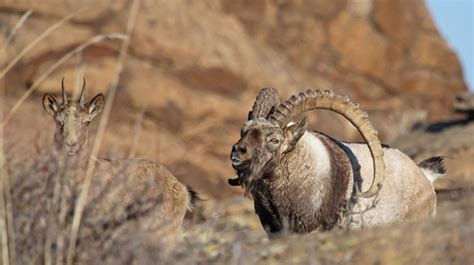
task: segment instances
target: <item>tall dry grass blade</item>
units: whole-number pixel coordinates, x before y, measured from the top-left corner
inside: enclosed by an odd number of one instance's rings
[[[137,113],[137,117],[136,117],[133,131],[134,131],[133,135],[134,135],[132,142],[132,146],[129,152],[128,159],[132,158],[136,156],[136,154],[139,142],[142,125],[144,118],[146,110],[146,107],[143,107],[141,111]]]
[[[61,181],[61,186],[62,190],[61,195],[59,209],[58,234],[56,242],[56,262],[55,264],[59,265],[63,264],[63,259],[64,245],[66,229],[66,218],[68,207],[67,208],[68,189],[70,186],[66,183],[69,179],[66,173]]]
[[[61,215],[57,220],[55,217],[62,214],[61,203],[63,191],[65,188],[65,184],[64,182],[68,180],[67,175],[68,164],[65,156],[61,156],[58,161],[57,167],[51,166],[48,170],[51,175],[52,173],[53,193],[53,198],[49,205],[47,205],[48,209],[47,210],[47,228],[45,244],[44,253],[44,264],[49,265],[53,263],[53,253],[52,248],[53,238],[56,233],[61,233]],[[56,259],[59,255],[59,250],[57,244],[55,249]]]
[[[141,0],[134,0],[131,7],[129,19],[128,18],[126,33],[127,37],[122,44],[121,47],[114,78],[111,87],[108,92],[102,116],[99,125],[98,131],[91,154],[92,157],[97,156],[102,142],[109,117],[114,99],[123,69],[130,41],[131,35],[133,32],[140,5]],[[84,181],[82,187],[78,200],[75,206],[70,239],[67,255],[66,264],[72,265],[76,249],[76,243],[78,236],[81,219],[91,182],[92,174],[95,168],[95,161],[89,161],[84,177]]]
[[[58,230],[58,224],[54,218],[57,213],[60,197],[64,172],[63,167],[65,159],[60,159],[59,166],[57,172],[51,172],[53,175],[53,199],[47,207],[48,216],[47,217],[47,228],[45,244],[44,251],[44,265],[51,265],[53,260],[52,249],[52,242],[54,233]]]
[[[26,21],[31,14],[32,14],[32,10],[31,9],[26,12],[23,15],[12,30],[5,42],[5,44],[3,48],[6,49],[6,48],[10,43],[18,31]]]
[[[5,194],[7,193],[6,177],[6,172],[4,160],[3,141],[4,140],[3,133],[3,129],[4,128],[0,127],[0,230],[2,258],[2,264],[9,265],[10,258],[9,255],[9,243],[8,228],[7,211],[6,198]],[[0,119],[3,115],[4,99],[4,94],[5,88],[3,79],[1,80],[0,89]]]
[[[4,145],[4,130],[3,126],[0,126],[0,201],[0,227],[2,246],[2,264],[16,264],[16,240],[14,228],[13,209],[11,194],[10,180],[7,172]],[[16,24],[7,38],[5,43],[0,52],[0,65],[3,67],[5,63],[7,50],[8,46],[11,41],[30,15],[33,13],[29,9],[20,19]],[[4,103],[5,95],[5,80],[0,77],[0,120],[1,118],[3,121],[5,101]]]
[[[106,39],[118,39],[125,40],[126,36],[122,34],[108,34],[106,35],[98,35],[93,37],[86,42],[76,48],[62,57],[57,61],[42,75],[37,79],[35,81],[21,97],[16,102],[10,110],[5,116],[4,120],[0,124],[0,126],[4,126],[11,118],[13,115],[24,102],[34,91],[39,85],[45,79],[60,66],[66,62],[71,57],[79,52],[81,52],[89,46]]]
[[[0,73],[0,79],[3,79],[6,74],[17,62],[23,58],[23,56],[33,48],[41,41],[45,38],[50,34],[76,15],[84,10],[86,8],[82,8],[65,17],[47,29],[22,50],[20,53],[18,53],[16,57],[14,57]]]

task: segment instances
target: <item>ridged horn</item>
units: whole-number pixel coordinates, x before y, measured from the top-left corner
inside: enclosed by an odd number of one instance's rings
[[[351,122],[357,129],[367,143],[373,160],[374,172],[374,177],[371,185],[369,189],[361,194],[363,197],[368,198],[375,196],[381,187],[384,177],[384,171],[385,167],[383,158],[384,152],[378,137],[378,133],[373,127],[369,120],[366,112],[360,109],[358,104],[354,104],[347,96],[334,95],[332,91],[310,90],[301,93],[297,96],[293,95],[290,99],[280,105],[271,116],[269,120],[277,124],[284,129],[290,121],[296,116],[307,111],[317,109],[324,109],[333,111],[343,116]]]
[[[83,85],[81,91],[81,93],[78,100],[81,106],[84,106],[85,104],[85,94],[86,80],[87,79],[83,78]]]
[[[63,104],[67,104],[67,96],[65,92],[64,81],[64,77],[63,77],[61,82],[62,92],[62,102]]]
[[[273,88],[263,88],[259,93],[256,98],[256,99],[252,108],[251,115],[249,115],[249,120],[252,119],[263,118],[267,119],[273,107],[277,107],[280,103],[279,95],[277,90]]]

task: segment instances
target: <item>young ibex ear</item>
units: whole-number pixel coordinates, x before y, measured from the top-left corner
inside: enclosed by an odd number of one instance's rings
[[[90,102],[88,111],[91,116],[91,120],[92,119],[98,114],[102,111],[105,104],[105,100],[103,95],[101,94],[97,94]]]
[[[305,117],[299,122],[291,125],[287,128],[287,132],[288,146],[289,144],[288,150],[291,150],[298,142],[302,136],[303,136],[307,129],[307,118]]]
[[[45,111],[52,116],[54,116],[57,111],[58,113],[59,107],[55,98],[51,95],[47,93],[43,97],[42,104]]]

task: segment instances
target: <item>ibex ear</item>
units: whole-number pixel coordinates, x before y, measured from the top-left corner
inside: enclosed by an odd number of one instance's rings
[[[300,122],[293,124],[288,127],[286,132],[288,141],[289,149],[292,149],[297,143],[307,130],[307,119],[305,116]]]
[[[47,93],[43,97],[42,104],[45,111],[52,116],[54,116],[57,111],[58,113],[59,107],[55,98],[51,95]]]
[[[92,119],[103,110],[105,104],[105,100],[103,95],[101,94],[97,94],[90,102],[88,111],[91,116],[91,120]]]

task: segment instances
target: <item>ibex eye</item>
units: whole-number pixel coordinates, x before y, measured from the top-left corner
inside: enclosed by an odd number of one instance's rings
[[[273,138],[269,141],[274,144],[278,144],[279,142],[279,140],[275,138]]]

